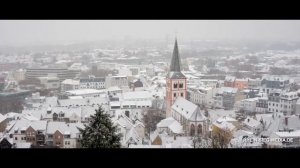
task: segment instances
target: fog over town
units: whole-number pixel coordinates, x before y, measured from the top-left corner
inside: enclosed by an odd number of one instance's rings
[[[300,147],[300,21],[296,20],[0,20],[0,148],[180,148],[291,148]]]

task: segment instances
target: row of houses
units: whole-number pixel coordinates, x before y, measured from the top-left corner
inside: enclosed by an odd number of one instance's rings
[[[298,107],[300,103],[299,100],[299,96],[298,92],[287,92],[279,90],[274,90],[269,93],[268,97],[258,97],[246,99],[240,101],[240,109],[244,111],[244,112],[251,113],[255,112],[258,113],[283,113],[286,115],[300,114],[300,109],[297,109],[297,105]]]
[[[61,82],[61,91],[75,90],[80,89],[103,89],[116,86],[120,87],[127,86],[129,85],[128,80],[129,79],[125,76],[115,76],[109,75],[106,77],[99,77],[91,76],[91,74],[88,78],[72,79],[67,79]]]
[[[77,148],[81,146],[79,141],[80,137],[80,133],[79,128],[83,129],[84,125],[81,123],[70,123],[51,121],[33,121],[22,119],[12,121],[8,124],[2,137],[2,139],[6,139],[11,143],[12,147],[28,148],[33,147],[46,147],[69,148]]]

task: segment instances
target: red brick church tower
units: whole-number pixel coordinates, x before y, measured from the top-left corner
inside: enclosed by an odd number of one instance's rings
[[[177,39],[175,39],[175,44],[174,48],[169,72],[167,76],[166,83],[166,118],[171,117],[171,107],[175,101],[177,97],[182,97],[186,99],[187,95],[186,77],[181,73],[181,67],[180,69],[181,63],[180,57],[178,49]]]

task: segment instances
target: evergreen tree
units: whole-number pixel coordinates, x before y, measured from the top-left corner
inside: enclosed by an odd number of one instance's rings
[[[111,120],[109,115],[105,113],[104,109],[100,106],[98,110],[97,109],[95,115],[91,116],[91,120],[87,126],[85,123],[85,128],[83,129],[79,129],[80,133],[81,133],[82,137],[80,140],[81,144],[82,147],[87,148],[120,148],[121,146],[120,139],[121,141],[121,134],[117,133],[117,126],[114,126]]]

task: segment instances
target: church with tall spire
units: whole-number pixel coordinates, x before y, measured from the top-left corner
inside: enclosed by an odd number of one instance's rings
[[[166,83],[166,118],[171,117],[171,107],[174,103],[175,101],[178,97],[182,97],[186,99],[187,95],[187,89],[186,82],[187,84],[186,77],[182,74],[181,69],[181,63],[178,46],[177,39],[176,37],[171,61],[170,68],[167,76]]]

